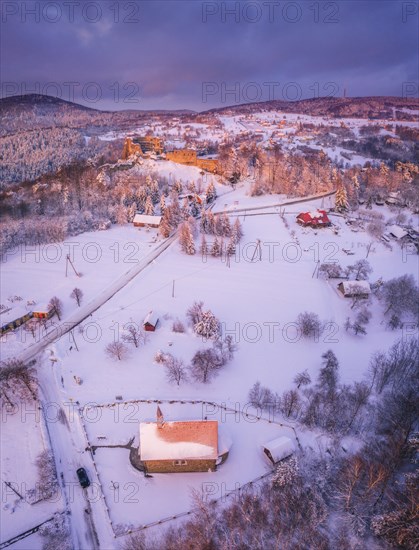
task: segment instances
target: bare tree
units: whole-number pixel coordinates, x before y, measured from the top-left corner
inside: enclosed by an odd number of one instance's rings
[[[292,389],[283,393],[281,397],[280,404],[280,410],[287,418],[291,417],[295,418],[301,408],[301,401],[299,393],[296,389]]]
[[[59,320],[61,320],[63,306],[61,300],[57,297],[55,296],[50,299],[50,301],[48,305],[48,309],[53,309]]]
[[[300,389],[301,386],[309,385],[311,382],[311,378],[307,370],[297,374],[294,379],[294,383],[297,385],[297,389]]]
[[[176,358],[170,354],[165,354],[164,361],[164,365],[166,369],[166,377],[170,383],[175,383],[179,386],[181,382],[185,382],[188,378],[186,369],[182,360]]]
[[[75,299],[78,306],[80,307],[83,296],[83,294],[82,290],[76,287],[77,288],[74,288],[70,295],[71,298]]]
[[[372,268],[367,259],[362,259],[357,261],[352,265],[347,267],[347,271],[348,275],[354,273],[355,280],[365,280],[369,277],[367,276],[372,272]]]
[[[36,400],[37,396],[36,392],[37,382],[34,369],[30,366],[25,365],[22,361],[15,359],[9,359],[3,363],[0,369],[0,392],[9,405],[13,405],[12,396],[17,397],[21,400],[26,401],[30,399]]]
[[[189,368],[191,376],[196,382],[208,383],[218,372],[222,366],[220,363],[218,355],[212,348],[208,349],[200,350],[195,353]]]
[[[403,314],[410,313],[414,315],[417,319],[418,313],[417,305],[419,302],[419,289],[412,275],[404,275],[400,277],[392,279],[384,283],[381,292],[382,297],[386,308],[385,315],[391,311],[394,314],[401,318]]]
[[[142,327],[131,321],[124,326],[124,332],[122,335],[122,340],[127,343],[132,344],[137,348],[141,345],[145,343],[147,337],[145,332]]]
[[[106,346],[105,351],[106,353],[111,359],[120,361],[124,359],[128,356],[128,348],[123,342],[115,341],[117,342],[112,342]]]

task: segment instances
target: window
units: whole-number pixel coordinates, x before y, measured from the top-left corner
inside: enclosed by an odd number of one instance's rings
[[[185,460],[175,460],[173,464],[176,466],[180,466],[187,465],[187,461]]]

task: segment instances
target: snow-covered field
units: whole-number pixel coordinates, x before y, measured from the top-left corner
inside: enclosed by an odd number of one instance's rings
[[[259,448],[261,444],[280,435],[292,435],[291,430],[262,420],[253,423],[241,415],[225,415],[222,409],[214,411],[199,404],[180,404],[175,401],[210,401],[240,410],[246,409],[249,390],[256,381],[280,393],[292,387],[295,375],[306,369],[315,380],[321,364],[321,354],[332,348],[339,360],[342,383],[362,379],[372,353],[389,346],[404,334],[401,330],[390,331],[384,324],[382,305],[374,297],[371,309],[373,315],[365,336],[355,336],[344,329],[345,319],[354,315],[350,300],[343,298],[336,290],[337,281],[318,278],[316,272],[317,263],[336,260],[344,267],[368,256],[373,270],[369,281],[385,280],[408,273],[418,277],[419,256],[404,252],[396,240],[389,248],[363,231],[353,232],[341,216],[331,215],[332,222],[341,228],[337,234],[330,228],[316,231],[299,227],[294,219],[299,212],[332,206],[330,197],[282,207],[286,224],[277,205],[287,199],[279,196],[248,197],[248,183],[218,198],[214,211],[228,211],[232,221],[238,215],[245,234],[229,264],[218,258],[184,255],[176,240],[148,266],[98,309],[74,331],[78,350],[67,334],[51,345],[42,359],[43,382],[50,385],[49,399],[81,407],[89,444],[95,446],[126,445],[131,438],[137,445],[139,421],[155,419],[156,403],[100,406],[117,401],[160,400],[165,418],[172,420],[211,418],[219,420],[232,442],[230,456],[217,472],[201,474],[155,474],[148,479],[130,465],[128,448],[98,448],[94,457],[105,500],[93,485],[88,493],[99,538],[112,546],[109,524],[103,518],[110,517],[114,529],[135,527],[186,511],[191,507],[191,489],[214,491],[213,498],[265,473],[270,468]],[[25,305],[27,300],[46,301],[54,294],[64,301],[64,317],[75,312],[78,305],[68,297],[74,286],[80,286],[87,302],[132,267],[127,258],[142,258],[159,244],[156,233],[125,226],[102,232],[76,237],[75,266],[84,274],[80,279],[70,270],[65,278],[65,257],[55,263],[30,256],[25,264],[16,253],[2,265],[2,302],[9,296],[21,295]],[[167,382],[165,367],[154,360],[157,351],[169,352],[188,364],[197,350],[211,345],[195,335],[187,323],[186,310],[199,299],[221,320],[224,335],[231,334],[238,348],[233,359],[210,384],[187,382],[177,386]],[[105,352],[106,345],[121,337],[124,325],[129,322],[140,324],[151,309],[160,319],[156,332],[148,334],[146,343],[138,349],[130,345],[128,358],[120,361],[111,359]],[[305,311],[316,312],[327,327],[318,339],[301,337],[295,324],[298,314]],[[100,481],[79,429],[73,428],[73,446],[95,485]],[[4,356],[10,356],[22,347],[15,336],[5,338],[2,344]],[[316,447],[315,434],[297,428],[303,446]],[[100,260],[92,263],[86,252],[94,241],[102,252]],[[174,333],[171,326],[177,318],[186,325],[186,333]],[[389,218],[393,215],[387,207],[375,208]],[[9,443],[14,429],[11,423],[6,433]],[[57,360],[52,367],[48,360],[51,351]],[[34,523],[34,516],[27,514],[29,527]],[[26,306],[13,304],[13,313]],[[74,479],[74,465],[71,461],[70,479]],[[2,539],[14,535],[11,529]],[[32,465],[36,450],[31,448]],[[261,254],[255,249],[259,240]],[[105,515],[104,501],[109,508]]]

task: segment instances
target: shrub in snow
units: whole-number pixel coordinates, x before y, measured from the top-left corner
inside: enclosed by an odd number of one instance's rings
[[[184,333],[185,331],[185,327],[183,323],[178,319],[176,319],[173,323],[172,327],[172,331],[176,333]]]
[[[58,548],[61,550],[71,550],[73,547],[70,534],[70,527],[67,515],[56,513],[51,521],[49,521],[41,526],[38,533],[43,537],[43,550],[55,550]]]
[[[283,487],[286,485],[292,484],[296,478],[299,472],[297,459],[293,455],[287,459],[280,462],[276,468],[272,478],[272,483],[274,487]]]
[[[201,336],[205,339],[209,339],[218,337],[220,333],[220,322],[210,310],[209,310],[202,313],[202,317],[194,326],[194,331],[197,335]]]
[[[32,503],[42,500],[50,499],[55,495],[59,489],[59,485],[57,479],[55,465],[52,453],[47,450],[45,450],[37,456],[35,463],[37,468],[38,477],[37,486],[35,489],[28,491],[28,497]]]

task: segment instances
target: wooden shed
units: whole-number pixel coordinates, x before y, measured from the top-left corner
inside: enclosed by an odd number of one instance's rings
[[[157,314],[152,311],[150,311],[145,318],[143,322],[143,326],[145,331],[154,332],[156,329],[159,319]]]

